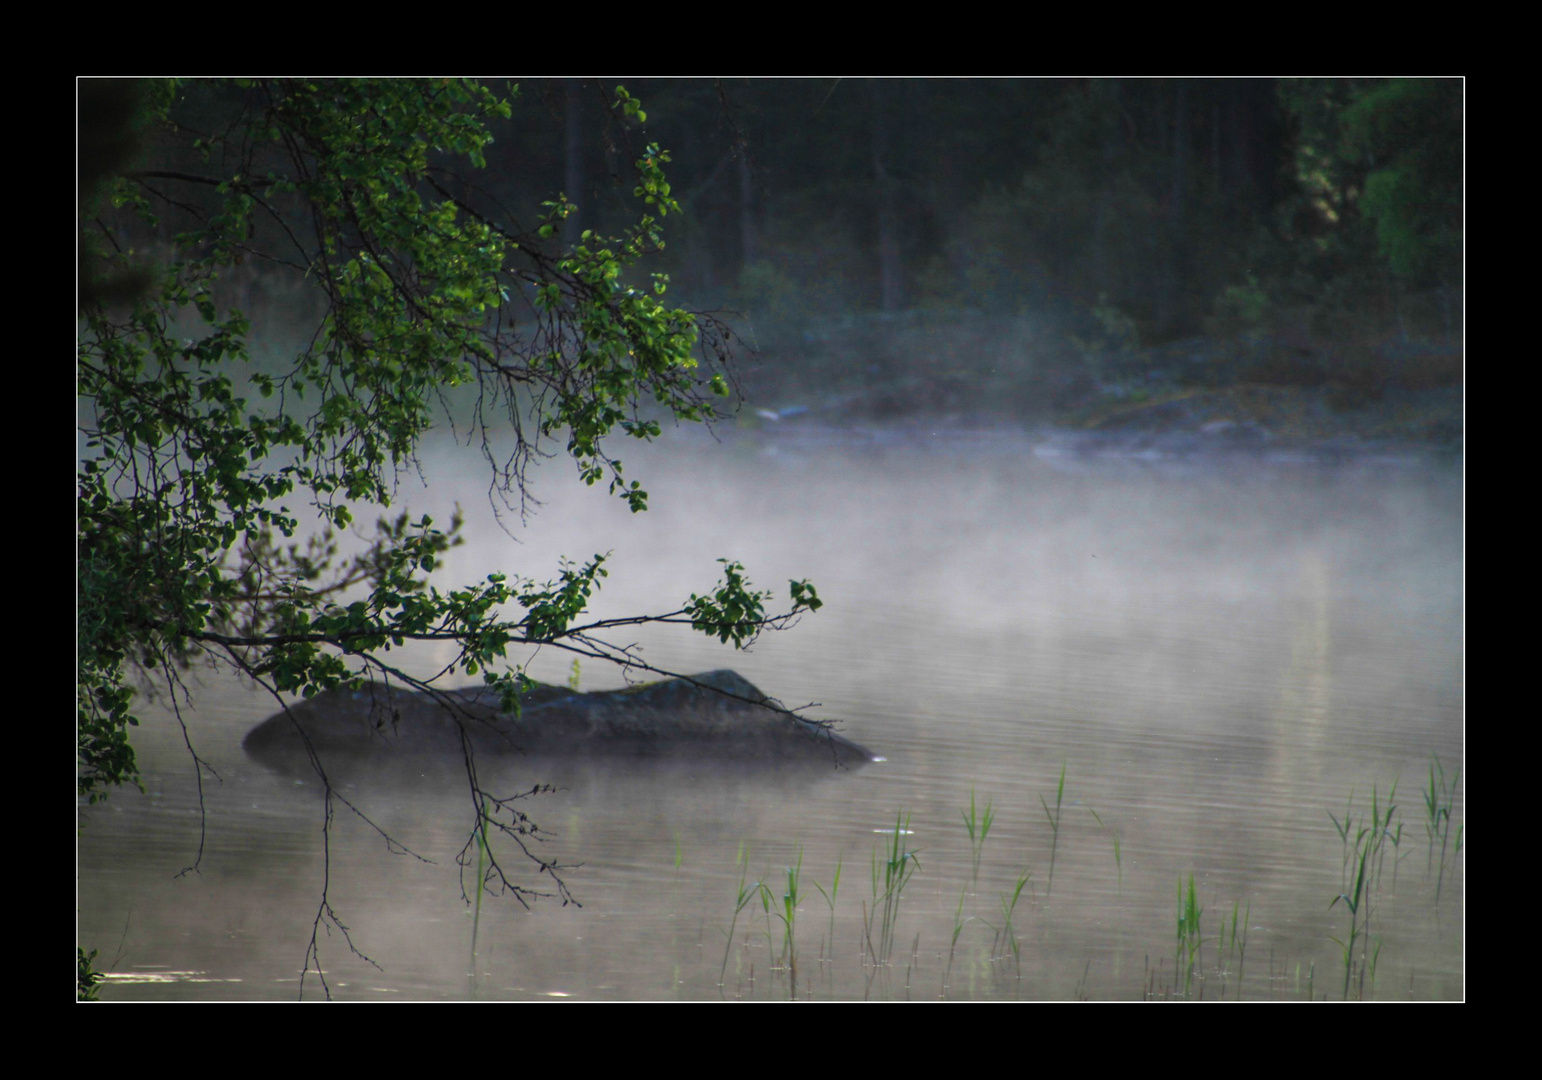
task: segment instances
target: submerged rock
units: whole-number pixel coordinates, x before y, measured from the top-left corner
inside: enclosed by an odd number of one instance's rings
[[[720,756],[750,762],[808,761],[853,766],[875,760],[873,753],[822,726],[778,710],[760,690],[733,671],[722,670],[608,691],[578,693],[562,686],[538,685],[523,696],[519,716],[500,712],[498,694],[486,688],[469,688],[432,695],[371,682],[356,690],[341,689],[322,693],[273,715],[248,733],[242,745],[252,758],[274,766],[292,764],[307,757],[300,731],[319,754],[407,756],[461,752],[465,739],[478,754],[493,753],[654,757]]]

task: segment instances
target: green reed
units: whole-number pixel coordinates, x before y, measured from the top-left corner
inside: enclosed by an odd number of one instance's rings
[[[1191,996],[1193,977],[1200,962],[1199,958],[1202,947],[1201,918],[1203,909],[1198,905],[1194,877],[1190,872],[1186,897],[1182,876],[1178,880],[1177,899],[1177,921],[1175,966],[1183,971],[1185,997]]]
[[[487,823],[490,819],[487,795],[482,798],[479,818],[476,830],[478,857],[476,877],[476,897],[474,907],[473,932],[471,944],[471,967],[473,979],[476,975],[478,951],[477,947],[482,899],[485,888],[485,874],[490,855],[486,830]]]
[[[1058,847],[1058,841],[1066,771],[1066,763],[1063,759],[1057,790],[1057,799],[1055,809],[1051,812],[1044,797],[1040,796],[1041,804],[1051,827],[1053,836],[1051,856],[1048,879],[1046,886],[1046,899],[1052,890],[1056,854]]]
[[[1353,967],[1354,952],[1357,941],[1365,934],[1364,924],[1357,924],[1365,894],[1366,868],[1372,849],[1368,846],[1359,849],[1358,872],[1355,879],[1352,893],[1340,892],[1330,903],[1330,909],[1342,899],[1350,913],[1350,927],[1347,941],[1334,937],[1329,938],[1341,947],[1344,969],[1343,995],[1347,1002]]]
[[[727,962],[732,949],[738,918],[748,904],[764,891],[764,885],[757,880],[753,885],[748,884],[749,860],[749,847],[741,841],[736,857],[736,864],[741,868],[741,872],[736,901],[718,983],[720,989],[725,983]]]
[[[1358,850],[1359,842],[1364,837],[1364,830],[1356,835],[1355,844],[1351,844],[1350,837],[1353,827],[1353,803],[1354,793],[1352,789],[1342,821],[1329,810],[1328,814],[1341,840],[1341,871],[1340,890],[1346,889],[1346,881],[1348,874],[1348,867],[1352,857],[1351,850]]]
[[[1395,878],[1402,833],[1396,800],[1397,781],[1393,781],[1384,807],[1377,787],[1373,785],[1369,819],[1363,816],[1355,823],[1352,792],[1342,821],[1330,811],[1329,816],[1341,840],[1341,872],[1340,891],[1330,903],[1330,907],[1342,901],[1351,914],[1348,940],[1330,938],[1340,947],[1345,966],[1345,995],[1347,999],[1349,981],[1357,969],[1359,973],[1359,996],[1366,999],[1368,977],[1374,994],[1375,970],[1382,941],[1372,933],[1373,916],[1377,905],[1376,893],[1381,886],[1388,849],[1392,848]]]
[[[1110,828],[1103,823],[1097,812],[1089,807],[1089,811],[1100,828],[1110,834],[1112,841],[1114,857],[1116,862],[1116,877],[1118,892],[1122,897],[1122,871],[1121,840],[1118,830]]]
[[[774,971],[777,966],[772,944],[772,921],[773,899],[771,889],[762,882],[757,882],[753,895],[760,899],[764,921],[763,925],[767,955],[770,968]]]
[[[887,964],[891,957],[895,924],[898,917],[903,890],[919,869],[917,853],[909,848],[910,817],[902,811],[897,816],[894,829],[883,849],[885,858],[880,862],[880,848],[874,845],[871,870],[873,902],[871,911],[864,910],[864,932],[870,954],[875,964]],[[875,949],[872,940],[872,920],[880,916],[879,939]]]
[[[1389,832],[1386,839],[1393,849],[1393,865],[1392,888],[1394,896],[1396,892],[1398,868],[1407,855],[1401,852],[1401,841],[1403,837],[1403,823],[1398,821],[1395,830]]]
[[[726,966],[733,947],[738,918],[749,905],[758,899],[762,908],[767,954],[771,959],[772,971],[780,967],[789,972],[791,993],[796,997],[797,971],[796,923],[798,909],[803,902],[802,875],[803,846],[797,845],[794,863],[785,869],[785,885],[779,899],[770,886],[761,880],[749,881],[749,847],[742,841],[735,858],[741,872],[724,956],[720,969],[718,987],[726,986]],[[780,921],[783,931],[780,952],[773,945],[773,921]]]
[[[1445,771],[1437,756],[1432,755],[1428,784],[1423,794],[1426,811],[1425,829],[1428,841],[1427,877],[1435,856],[1435,841],[1440,841],[1440,857],[1435,900],[1438,907],[1447,863],[1447,854],[1450,841],[1451,818],[1461,771],[1455,769],[1448,781]],[[1463,826],[1459,825],[1456,832],[1454,856],[1459,856],[1462,844],[1462,832]]]
[[[1090,960],[1084,964],[1084,971],[1082,975],[1078,980],[1073,992],[1073,1000],[1088,1001],[1088,978],[1090,974]]]
[[[1251,904],[1250,899],[1241,918],[1241,928],[1239,936],[1239,901],[1234,901],[1229,941],[1226,937],[1224,918],[1222,924],[1222,939],[1226,945],[1225,968],[1223,969],[1222,996],[1225,992],[1225,975],[1229,972],[1232,956],[1237,955],[1237,989],[1239,1000],[1244,975],[1245,955],[1250,918]]]
[[[955,912],[953,929],[951,935],[947,966],[943,978],[943,990],[941,996],[945,997],[951,974],[957,944],[965,926],[972,918],[964,918],[963,909],[968,892],[967,888],[961,891],[958,904]]]
[[[977,884],[983,847],[994,820],[993,802],[988,799],[983,813],[977,814],[975,791],[971,786],[969,810],[961,813],[972,848],[972,881]]]
[[[815,887],[825,899],[829,912],[829,948],[832,959],[834,950],[834,913],[840,882],[843,860],[843,856],[838,858],[837,865],[834,872],[831,888],[827,891],[817,880],[812,881]]]
[[[795,995],[796,977],[796,959],[795,936],[796,913],[801,900],[800,884],[803,849],[801,844],[797,847],[795,864],[786,868],[786,884],[776,916],[782,921],[784,930],[782,953],[785,965],[791,974]]]
[[[1349,924],[1328,939],[1339,948],[1343,977],[1337,978],[1343,998],[1370,1000],[1375,994],[1385,915],[1379,910],[1385,894],[1385,861],[1392,859],[1394,889],[1406,811],[1397,798],[1401,785],[1394,781],[1384,798],[1376,784],[1369,801],[1356,808],[1352,791],[1342,811],[1327,812],[1341,842],[1341,882],[1329,911],[1342,904]],[[1207,979],[1219,977],[1219,998],[1243,998],[1251,925],[1251,898],[1234,898],[1232,913],[1206,934],[1195,871],[1179,875],[1175,905],[1175,969],[1167,974],[1147,963],[1143,978],[1143,995],[1202,1000]],[[1007,890],[996,892],[996,914],[970,911],[983,859],[983,845],[999,816],[990,798],[982,805],[973,789],[962,816],[969,847],[971,878],[963,883],[950,920],[940,911],[938,931],[950,939],[945,961],[938,949],[942,997],[955,995],[951,974],[963,945],[966,968],[985,959],[983,938],[977,945],[963,936],[972,921],[991,928],[989,959],[992,973],[1006,973],[994,964],[1011,956],[1021,980],[1021,947],[1014,916],[1024,894],[1033,898],[1030,873],[1025,869]],[[747,847],[741,844],[736,860],[741,872],[718,984],[723,985],[740,915],[757,899],[766,920],[762,928],[747,927],[752,940],[761,928],[773,970],[791,972],[793,997],[797,992],[797,914],[810,882],[828,906],[827,938],[833,959],[837,901],[844,871],[844,859],[838,860],[829,883],[802,879],[803,848],[799,846],[781,881],[753,880]],[[892,962],[900,917],[905,893],[920,867],[909,815],[901,808],[892,827],[875,840],[871,855],[871,896],[861,898],[861,955],[871,992],[874,980],[900,977]],[[1462,848],[1462,829],[1451,825],[1460,775],[1442,772],[1436,759],[1425,798],[1432,874],[1438,874],[1437,858],[1450,866]],[[1054,804],[1039,796],[1052,832],[1051,874],[1055,866],[1069,763],[1062,762]],[[1315,961],[1304,955],[1296,966],[1296,993],[1315,996]],[[1110,834],[1119,884],[1122,891],[1122,846],[1119,831],[1089,808],[1097,826]],[[926,964],[915,943],[903,987],[908,996],[916,979],[927,981]],[[1290,986],[1289,967],[1281,966],[1276,980],[1275,955],[1271,949],[1266,990]],[[1077,983],[1076,997],[1091,993],[1089,966]],[[1208,968],[1203,953],[1205,943],[1213,944]]]
[[[1031,873],[1025,870],[1019,877],[1010,895],[1003,893],[998,894],[998,903],[1001,916],[1001,925],[992,944],[991,956],[993,960],[1002,955],[1001,949],[1004,945],[1013,956],[1018,976],[1021,977],[1020,945],[1013,926],[1013,918],[1016,907],[1024,889],[1031,879]]]
[[[1389,790],[1385,811],[1380,809],[1378,789],[1373,785],[1371,832],[1375,863],[1374,886],[1379,889],[1382,881],[1387,848],[1390,843],[1394,853],[1394,880],[1396,875],[1397,849],[1400,844],[1402,828],[1401,822],[1393,829],[1397,814],[1396,794],[1397,784],[1395,779]]]

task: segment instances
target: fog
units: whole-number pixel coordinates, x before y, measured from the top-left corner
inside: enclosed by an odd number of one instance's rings
[[[1429,878],[1418,794],[1433,760],[1460,769],[1463,743],[1462,496],[1460,462],[1436,454],[1161,454],[1007,428],[832,426],[790,422],[677,433],[623,455],[652,495],[643,515],[552,461],[532,474],[533,515],[496,520],[475,454],[444,436],[426,444],[421,476],[404,475],[399,503],[445,522],[459,504],[467,537],[435,578],[447,588],[497,570],[545,581],[566,558],[613,552],[595,615],[665,614],[713,584],[726,557],[785,602],[787,579],[811,579],[826,607],[741,654],[682,627],[643,627],[611,638],[660,669],[686,673],[730,666],[790,706],[803,706],[888,760],[861,770],[753,776],[715,765],[627,768],[521,758],[507,767],[508,787],[560,786],[528,805],[581,907],[484,899],[471,963],[472,910],[462,901],[454,860],[475,819],[454,769],[411,781],[354,779],[347,797],[422,861],[392,851],[370,827],[340,808],[332,834],[329,900],[378,971],[324,934],[322,961],[335,997],[826,998],[1133,998],[1173,994],[1173,889],[1193,876],[1204,913],[1203,996],[1336,997],[1343,964],[1331,937],[1348,933],[1338,819],[1361,819],[1395,782],[1405,828],[1377,898],[1375,997],[1463,997],[1460,862]],[[205,786],[210,841],[198,874],[174,878],[198,850],[198,797],[176,723],[154,711],[138,739],[149,795],[117,794],[81,829],[81,935],[113,960],[113,997],[294,997],[322,886],[321,801],[314,779],[273,774],[244,759],[238,741],[274,704],[225,676],[209,674],[188,718],[198,749],[222,778]],[[872,850],[905,814],[919,869],[905,891],[889,965],[864,961]],[[800,855],[803,875],[793,969],[782,962],[784,925],[754,903],[734,917],[742,882],[762,879],[780,899]],[[996,813],[975,881],[964,815],[972,794]],[[547,682],[570,680],[572,655],[551,648],[510,657]],[[1236,904],[1244,908],[1245,960],[1208,953]],[[1002,899],[1029,872],[1014,918],[1016,958],[1001,945]],[[582,689],[622,686],[622,671],[583,663]],[[425,675],[450,658],[423,650],[411,662]],[[837,864],[844,872],[833,906],[811,883],[830,889]]]

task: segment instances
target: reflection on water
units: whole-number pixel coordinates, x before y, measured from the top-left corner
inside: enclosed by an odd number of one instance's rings
[[[459,501],[472,524],[443,581],[476,580],[492,569],[553,577],[559,558],[615,550],[597,614],[666,612],[713,581],[719,556],[742,560],[761,585],[812,578],[827,607],[739,656],[699,636],[643,630],[628,638],[653,665],[681,672],[730,666],[791,706],[808,703],[889,761],[856,772],[741,774],[706,764],[629,769],[518,759],[499,780],[511,791],[557,784],[527,806],[582,907],[483,900],[475,962],[456,860],[476,817],[453,767],[350,779],[344,795],[410,855],[340,804],[326,852],[317,784],[267,772],[241,755],[240,737],[273,706],[221,676],[205,676],[191,731],[221,780],[207,787],[208,841],[199,873],[176,877],[198,850],[197,793],[176,726],[149,722],[139,741],[150,794],[121,793],[82,814],[79,939],[116,973],[104,998],[293,997],[329,864],[330,901],[366,964],[335,929],[319,938],[332,993],[341,998],[780,998],[794,990],[782,956],[786,926],[755,899],[733,918],[742,890],[763,879],[778,910],[801,851],[800,903],[793,921],[798,996],[849,998],[1133,998],[1174,993],[1175,889],[1193,873],[1202,916],[1197,996],[1340,997],[1349,911],[1337,903],[1346,860],[1333,817],[1364,822],[1395,781],[1403,830],[1368,909],[1380,957],[1366,997],[1464,997],[1461,859],[1448,871],[1437,911],[1419,794],[1432,758],[1459,769],[1463,751],[1461,483],[1457,465],[1418,461],[1144,460],[1052,451],[1019,436],[929,438],[918,433],[804,434],[763,443],[680,439],[627,462],[653,493],[640,517],[553,467],[539,478],[543,507],[514,541],[485,512],[485,482],[445,445],[424,459],[429,491],[402,491],[412,508],[445,517]],[[863,962],[876,842],[906,812],[920,868],[902,893],[891,964],[876,970]],[[975,884],[964,814],[972,791],[995,811]],[[1002,899],[1025,871],[1032,875],[1011,918],[1019,953],[1004,947]],[[535,677],[565,683],[572,657],[549,650],[531,661]],[[584,689],[620,685],[618,674],[584,667]],[[1067,779],[1058,830],[1046,820],[1062,769]],[[449,658],[424,650],[422,668]]]

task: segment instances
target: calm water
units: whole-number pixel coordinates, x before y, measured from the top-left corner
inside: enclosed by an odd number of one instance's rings
[[[1421,793],[1434,755],[1450,773],[1464,762],[1461,467],[1394,453],[1354,460],[1178,460],[1065,452],[1030,436],[913,431],[727,440],[682,438],[627,461],[652,491],[651,511],[636,517],[553,462],[536,477],[542,507],[514,541],[495,524],[474,458],[440,444],[423,461],[430,488],[404,478],[402,500],[445,521],[458,501],[470,523],[441,583],[476,580],[492,569],[552,577],[558,559],[614,550],[598,613],[666,612],[716,580],[717,557],[741,559],[759,585],[812,578],[827,607],[743,655],[689,633],[648,631],[617,638],[660,667],[687,672],[730,666],[790,705],[810,703],[888,761],[857,772],[742,775],[711,767],[630,770],[519,760],[499,777],[506,790],[558,784],[528,805],[580,906],[484,899],[473,963],[471,914],[454,864],[475,814],[452,769],[353,781],[346,797],[418,858],[388,847],[368,824],[340,805],[331,832],[329,902],[372,966],[352,954],[338,929],[320,935],[322,965],[335,998],[648,999],[1138,998],[1174,994],[1176,891],[1192,874],[1202,915],[1192,997],[1341,997],[1350,913],[1339,902],[1345,854],[1331,814],[1359,825],[1395,782],[1401,834],[1369,905],[1379,956],[1364,997],[1464,998],[1463,863],[1450,851],[1437,907]],[[122,793],[80,815],[79,939],[114,976],[103,998],[294,998],[323,887],[322,806],[316,782],[271,773],[245,760],[239,738],[275,707],[227,677],[210,674],[183,718],[220,780],[205,779],[208,834],[199,872],[178,876],[199,850],[198,796],[180,732],[167,709],[151,709],[138,744],[150,794]],[[889,964],[864,962],[864,912],[873,908],[872,851],[903,812],[919,868],[902,893]],[[794,923],[797,980],[781,962],[784,926],[754,901],[732,920],[742,882],[766,881],[778,905],[801,850],[801,901]],[[963,815],[972,794],[996,813],[975,880]],[[571,658],[549,650],[531,661],[536,677],[566,682]],[[1017,957],[1003,943],[1002,897],[1030,872],[1012,918]],[[586,690],[621,685],[619,675],[587,665],[580,674]],[[511,850],[496,849],[513,876],[546,889]],[[1065,769],[1058,835],[1048,822]]]

